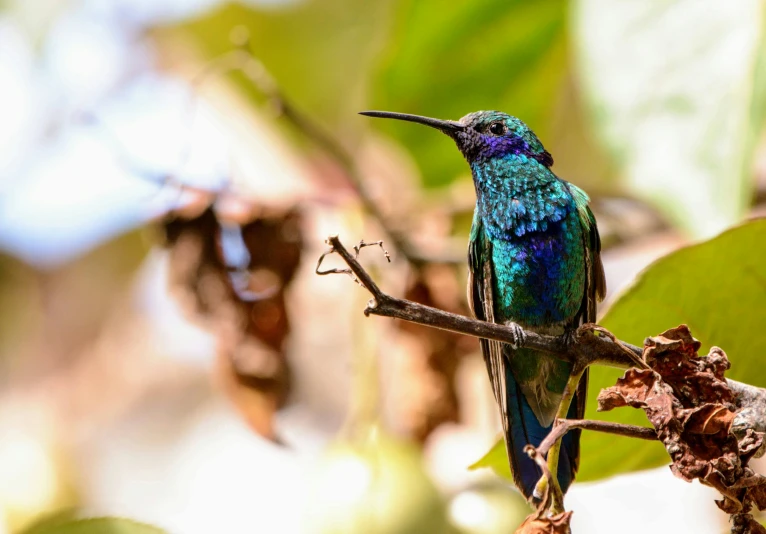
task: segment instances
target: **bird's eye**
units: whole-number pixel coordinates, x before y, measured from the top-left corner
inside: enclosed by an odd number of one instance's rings
[[[490,124],[489,128],[489,132],[493,134],[494,135],[501,135],[505,133],[506,132],[506,128],[505,123],[497,121],[499,122],[494,122]]]

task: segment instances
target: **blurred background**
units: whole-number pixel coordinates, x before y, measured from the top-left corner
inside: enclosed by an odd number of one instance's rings
[[[517,493],[491,469],[467,469],[493,446],[501,429],[476,340],[361,314],[369,295],[344,275],[318,277],[314,271],[328,234],[339,234],[346,245],[382,239],[393,260],[389,265],[378,247],[363,250],[362,258],[386,292],[466,314],[464,260],[475,195],[467,166],[449,139],[420,127],[359,117],[360,109],[382,109],[455,119],[478,109],[500,109],[521,118],[535,130],[556,161],[553,171],[589,192],[601,231],[610,303],[641,289],[630,282],[654,260],[766,212],[766,146],[762,134],[766,101],[765,2],[740,0],[735,9],[721,0],[461,0],[447,4],[434,0],[4,0],[0,2],[0,534],[21,533],[50,513],[128,517],[176,533],[511,533],[529,511]],[[661,446],[585,436],[581,477],[568,496],[575,532],[686,532],[726,532],[726,517],[713,506],[714,491],[672,478]],[[631,343],[687,320],[697,338],[725,347],[737,370],[737,359],[722,329],[711,325],[711,312],[761,321],[765,294],[758,284],[717,308],[696,291],[659,293],[665,310],[626,311],[604,324]],[[710,275],[708,259],[667,276],[734,285],[749,275]],[[756,280],[766,279],[766,235],[758,235],[744,249]],[[619,371],[594,370],[590,395],[613,382]],[[755,365],[735,377],[766,387],[766,374]],[[765,335],[754,331],[750,346],[766,348]]]

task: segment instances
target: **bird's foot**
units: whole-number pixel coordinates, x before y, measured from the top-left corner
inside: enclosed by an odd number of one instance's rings
[[[571,347],[578,342],[578,335],[579,329],[567,329],[563,334],[565,341],[567,347]]]
[[[512,329],[512,333],[514,340],[510,345],[515,350],[520,348],[524,346],[526,341],[526,335],[522,327],[515,323],[510,323],[508,326]]]

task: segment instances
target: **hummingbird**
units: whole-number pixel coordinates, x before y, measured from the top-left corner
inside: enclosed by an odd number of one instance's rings
[[[588,205],[590,199],[583,190],[560,178],[551,170],[553,159],[532,130],[518,118],[499,111],[477,111],[454,121],[393,112],[365,111],[361,115],[407,121],[432,127],[451,137],[470,166],[476,193],[476,201],[468,248],[468,300],[475,318],[502,324],[513,323],[540,334],[559,335],[571,332],[583,323],[596,321],[596,302],[603,300],[606,290],[604,273],[600,255],[601,244],[595,218]],[[537,447],[552,429],[573,365],[545,353],[492,340],[481,339],[481,348],[502,422],[507,455],[516,486],[528,500],[541,499],[534,492],[542,472],[523,450],[527,444]],[[578,468],[580,430],[566,434],[562,441],[556,476],[561,490],[565,493],[573,481]],[[586,369],[577,385],[566,417],[582,419],[585,411],[588,378]]]

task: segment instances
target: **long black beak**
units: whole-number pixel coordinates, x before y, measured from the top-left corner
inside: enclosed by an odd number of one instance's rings
[[[465,127],[459,122],[448,120],[443,120],[416,115],[393,112],[379,111],[363,111],[358,114],[372,117],[393,119],[407,121],[421,124],[435,128],[449,135],[464,130]]]

